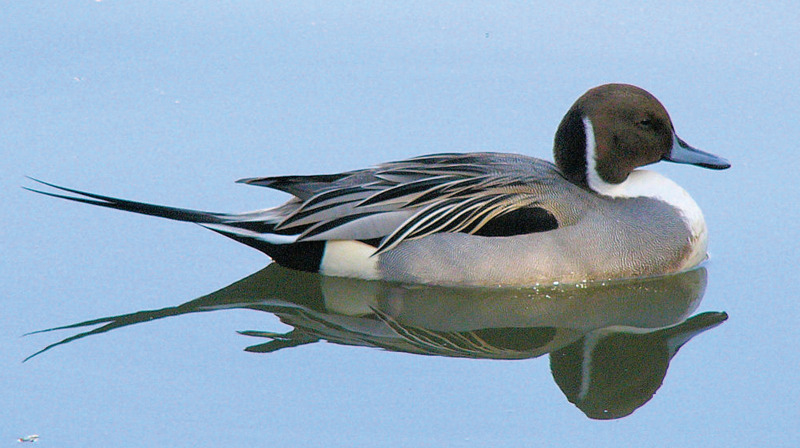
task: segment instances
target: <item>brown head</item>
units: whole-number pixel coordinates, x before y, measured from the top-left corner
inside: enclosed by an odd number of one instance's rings
[[[554,152],[556,163],[568,179],[577,184],[588,186],[593,176],[606,183],[617,184],[623,182],[634,169],[663,160],[692,164],[715,169],[725,169],[731,165],[722,158],[694,149],[677,137],[669,115],[663,106],[653,95],[638,87],[625,84],[607,84],[591,89],[579,98],[566,114],[559,127],[555,137]]]

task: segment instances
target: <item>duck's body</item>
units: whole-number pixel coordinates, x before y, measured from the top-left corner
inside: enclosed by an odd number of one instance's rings
[[[568,111],[555,138],[556,164],[525,156],[499,153],[439,154],[383,164],[373,168],[331,175],[254,178],[240,182],[283,190],[295,198],[276,208],[236,215],[200,212],[126,201],[49,185],[84,197],[47,194],[104,206],[197,223],[263,251],[283,266],[337,276],[452,285],[526,285],[557,281],[566,282],[666,274],[693,267],[706,257],[707,229],[700,208],[680,186],[655,172],[634,169],[663,159],[720,169],[730,166],[724,159],[693,149],[677,138],[663,106],[647,92],[633,86],[613,84],[592,89]]]
[[[517,166],[528,168],[539,167],[542,181],[538,197],[543,199],[534,205],[510,213],[508,219],[514,223],[489,237],[462,233],[438,233],[399,244],[395,249],[381,254],[375,262],[375,278],[415,282],[444,284],[525,285],[555,281],[572,282],[587,280],[646,276],[680,271],[700,263],[706,255],[707,234],[702,215],[694,203],[683,203],[697,211],[700,221],[692,223],[699,232],[692,233],[691,226],[675,206],[662,201],[643,198],[614,198],[599,196],[567,181],[552,166],[536,159],[516,159]],[[334,266],[324,266],[331,275],[341,275]],[[525,221],[525,217],[513,214],[534,216],[533,223]],[[669,181],[653,172],[648,172],[652,176]],[[537,223],[542,225],[537,232]]]

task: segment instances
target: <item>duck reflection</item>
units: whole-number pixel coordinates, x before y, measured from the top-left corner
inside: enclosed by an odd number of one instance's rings
[[[670,360],[690,338],[723,322],[728,316],[723,312],[706,312],[689,317],[701,300],[706,284],[706,269],[700,268],[674,275],[635,280],[517,288],[449,288],[330,277],[290,270],[274,264],[218,291],[174,307],[95,319],[37,332],[97,326],[44,348],[27,359],[64,343],[130,325],[176,315],[231,309],[250,309],[271,313],[293,328],[290,332],[244,331],[239,333],[266,341],[244,349],[249,352],[266,353],[320,341],[426,355],[507,360],[533,358],[549,353],[552,376],[567,398],[592,419],[611,419],[627,416],[649,400],[663,382]]]

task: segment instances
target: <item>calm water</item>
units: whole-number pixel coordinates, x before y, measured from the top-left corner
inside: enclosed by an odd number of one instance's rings
[[[800,9],[793,4],[701,6],[692,3],[617,5],[590,2],[577,11],[534,5],[404,3],[395,7],[351,2],[245,2],[232,5],[101,1],[50,6],[19,2],[3,9],[0,133],[3,221],[0,285],[3,290],[0,444],[11,445],[17,438],[37,433],[43,446],[487,446],[800,446],[797,284],[798,248],[797,153],[800,80]],[[233,184],[239,177],[337,171],[425,153],[482,150],[519,152],[549,159],[553,133],[564,112],[585,89],[609,81],[631,82],[650,90],[668,107],[680,136],[692,145],[728,158],[734,166],[723,173],[662,163],[655,168],[683,185],[703,208],[711,233],[710,259],[702,268],[675,276],[631,282],[522,289],[442,289],[325,278],[278,269],[259,253],[194,226],[59,201],[20,190],[26,175],[100,193],[177,206],[228,212],[262,208],[286,199],[279,192]],[[73,324],[74,328],[21,336],[25,333]],[[70,338],[23,363],[25,357]]]

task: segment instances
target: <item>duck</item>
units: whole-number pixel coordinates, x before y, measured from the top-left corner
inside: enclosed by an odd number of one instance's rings
[[[283,205],[237,214],[208,212],[126,200],[73,189],[31,178],[40,186],[26,189],[53,197],[196,224],[257,249],[284,267],[338,277],[451,286],[524,286],[647,277],[681,272],[697,266],[707,258],[708,231],[701,209],[685,189],[663,175],[641,168],[661,160],[719,170],[731,167],[726,159],[694,148],[678,137],[666,108],[647,90],[628,84],[604,84],[586,91],[569,109],[555,132],[553,151],[555,163],[524,155],[494,152],[443,153],[420,156],[336,174],[293,175],[246,178],[237,182],[278,190],[292,195]]]

